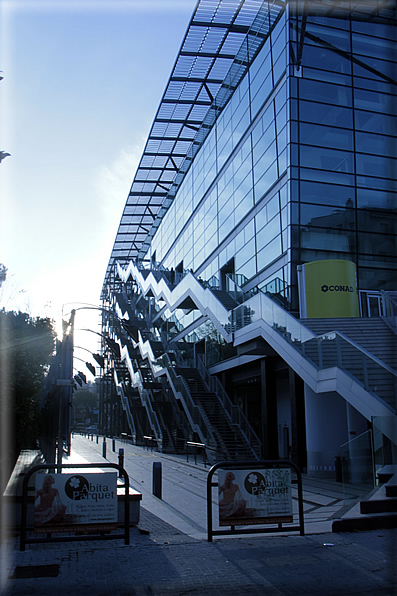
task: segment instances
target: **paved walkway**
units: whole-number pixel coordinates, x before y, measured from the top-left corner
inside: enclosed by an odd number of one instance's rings
[[[18,536],[9,536],[2,543],[1,593],[9,595],[62,594],[161,596],[171,595],[190,596],[258,594],[281,595],[356,595],[397,595],[396,559],[397,555],[397,530],[390,530],[336,534],[330,533],[333,516],[337,515],[344,503],[340,486],[332,482],[304,481],[305,537],[297,533],[215,537],[212,543],[207,542],[205,486],[209,467],[186,462],[186,458],[164,455],[116,442],[116,452],[112,452],[112,441],[107,440],[107,460],[117,463],[119,446],[125,449],[125,467],[130,477],[132,487],[143,493],[139,526],[131,528],[129,547],[121,540],[103,541],[59,542],[47,544],[28,544],[24,552],[19,551]],[[69,462],[102,463],[102,438],[97,442],[75,435]],[[161,461],[163,482],[161,500],[152,495],[152,469],[154,461]]]

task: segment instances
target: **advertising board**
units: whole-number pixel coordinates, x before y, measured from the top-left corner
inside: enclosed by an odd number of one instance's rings
[[[35,485],[34,528],[36,532],[69,532],[75,529],[82,530],[82,526],[86,526],[91,531],[116,529],[118,512],[117,503],[117,472],[108,473],[64,474],[37,474]]]
[[[289,523],[293,522],[291,484],[291,470],[283,468],[272,469],[232,469],[218,470],[219,515],[219,526],[250,525],[272,523]]]
[[[345,260],[328,259],[311,262],[298,266],[299,297],[300,305],[300,317],[305,318],[317,318],[356,317],[360,316],[357,283],[357,273],[355,263]]]

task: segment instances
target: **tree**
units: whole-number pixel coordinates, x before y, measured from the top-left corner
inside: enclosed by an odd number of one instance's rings
[[[99,397],[97,391],[84,388],[83,389],[79,389],[74,392],[73,397],[74,423],[85,423],[87,419],[90,419],[90,424],[96,421],[97,416],[96,416],[95,412],[98,408],[98,401]]]
[[[0,263],[0,288],[5,281],[7,276],[7,271],[8,271],[4,264]]]
[[[36,448],[40,433],[40,410],[41,392],[44,379],[54,349],[55,333],[51,320],[47,318],[34,317],[22,312],[7,312],[3,309],[0,313],[0,344],[1,388],[1,416],[8,426],[12,426],[14,431],[10,439],[9,448],[15,462],[21,450]]]

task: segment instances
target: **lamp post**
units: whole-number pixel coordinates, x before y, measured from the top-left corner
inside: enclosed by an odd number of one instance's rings
[[[57,379],[57,384],[59,388],[58,426],[57,445],[57,464],[62,466],[62,462],[64,443],[64,438],[66,441],[67,454],[70,455],[70,449],[71,443],[70,439],[71,417],[73,378],[72,380],[73,371],[73,336],[75,311],[72,309],[69,323],[63,323],[63,334],[61,350],[61,359],[60,378]]]
[[[75,382],[73,378],[73,357],[74,341],[74,332],[82,330],[92,332],[100,336],[113,357],[120,358],[120,347],[117,342],[103,334],[90,329],[76,329],[74,325],[76,311],[84,310],[96,310],[110,315],[124,325],[126,321],[122,321],[113,311],[107,308],[87,303],[75,302],[62,304],[62,341],[58,342],[59,349],[49,370],[45,396],[43,404],[49,406],[49,416],[52,420],[47,425],[47,433],[44,439],[49,459],[46,461],[56,461],[58,465],[62,464],[64,446],[70,455],[71,439],[72,395]],[[64,320],[64,307],[68,304],[82,304],[69,312],[70,316],[69,322]],[[101,369],[105,370],[105,357],[100,354],[90,352]],[[108,421],[104,419],[105,413],[100,410],[102,419],[103,431],[107,430]],[[95,377],[95,367],[86,361],[87,368]],[[100,387],[100,396],[103,397],[103,383]],[[104,381],[109,384],[109,374]]]

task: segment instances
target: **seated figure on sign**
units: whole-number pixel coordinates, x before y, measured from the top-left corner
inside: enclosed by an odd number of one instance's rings
[[[35,524],[40,525],[48,523],[59,523],[63,520],[66,509],[61,500],[58,490],[52,486],[55,482],[52,475],[50,473],[44,477],[42,488],[37,491],[35,501],[40,500],[35,506],[34,517]]]
[[[238,485],[234,484],[235,476],[232,472],[228,472],[225,477],[224,484],[219,487],[219,496],[223,493],[223,497],[219,502],[219,515],[221,520],[226,518],[243,516],[246,510],[246,501],[243,499]]]

